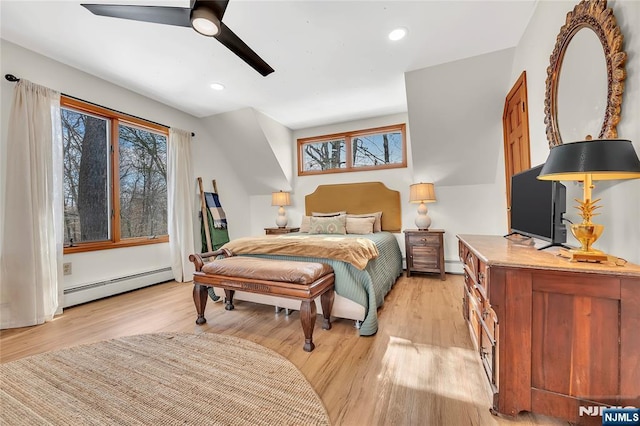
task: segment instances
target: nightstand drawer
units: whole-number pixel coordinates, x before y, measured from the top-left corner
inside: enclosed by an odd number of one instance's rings
[[[413,246],[417,246],[432,245],[439,246],[440,242],[440,237],[437,235],[408,235],[408,244]]]
[[[265,234],[268,235],[275,235],[286,234],[295,232],[299,232],[299,227],[287,227],[283,228],[264,228],[265,230]]]

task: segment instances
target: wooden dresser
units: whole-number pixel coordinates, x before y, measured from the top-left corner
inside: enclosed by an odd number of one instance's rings
[[[540,251],[531,246],[512,242],[500,236],[458,235],[460,260],[464,263],[465,286],[463,301],[463,314],[468,323],[473,342],[483,365],[493,393],[493,412],[515,416],[522,410],[558,417],[579,425],[602,424],[600,416],[580,415],[580,406],[640,406],[640,266],[629,264],[622,266],[588,263],[572,263],[558,256],[557,248]]]

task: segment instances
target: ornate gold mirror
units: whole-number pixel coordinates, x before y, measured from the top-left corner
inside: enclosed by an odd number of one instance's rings
[[[582,0],[566,17],[566,22],[560,29],[547,71],[545,102],[545,116],[546,132],[550,147],[595,136],[599,139],[617,138],[617,125],[619,121],[624,87],[626,54],[622,49],[623,37],[611,8],[607,8],[607,0]]]

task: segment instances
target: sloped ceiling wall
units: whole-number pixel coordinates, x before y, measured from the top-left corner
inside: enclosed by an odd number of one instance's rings
[[[265,195],[278,190],[291,191],[292,161],[292,133],[288,128],[252,108],[244,109],[203,118],[202,122],[213,137],[211,144],[221,149],[232,164],[242,184],[249,195]]]
[[[458,185],[487,184],[496,182],[497,161],[501,158],[502,136],[501,116],[505,97],[509,90],[511,68],[515,49],[507,49],[487,54],[406,73],[405,78],[412,145],[413,165],[417,180],[429,180],[441,185]]]

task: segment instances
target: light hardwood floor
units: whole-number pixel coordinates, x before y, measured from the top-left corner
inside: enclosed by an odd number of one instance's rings
[[[275,314],[273,307],[237,301],[235,311],[225,311],[222,303],[209,301],[206,312],[207,323],[200,327],[195,324],[196,316],[190,283],[166,283],[67,309],[64,314],[41,326],[0,331],[0,362],[6,362],[46,351],[128,335],[168,331],[194,333],[219,333],[242,337],[272,349],[286,357],[300,369],[323,400],[333,425],[564,425],[568,423],[546,417],[524,413],[515,418],[494,417],[489,412],[490,398],[480,361],[472,349],[470,337],[461,313],[462,277],[448,274],[444,282],[437,277],[425,276],[401,277],[387,297],[384,305],[379,311],[379,332],[373,337],[359,337],[352,321],[336,319],[330,331],[321,330],[321,316],[317,320],[314,335],[315,350],[309,354],[302,350],[303,336],[297,311],[287,317],[283,313]]]

